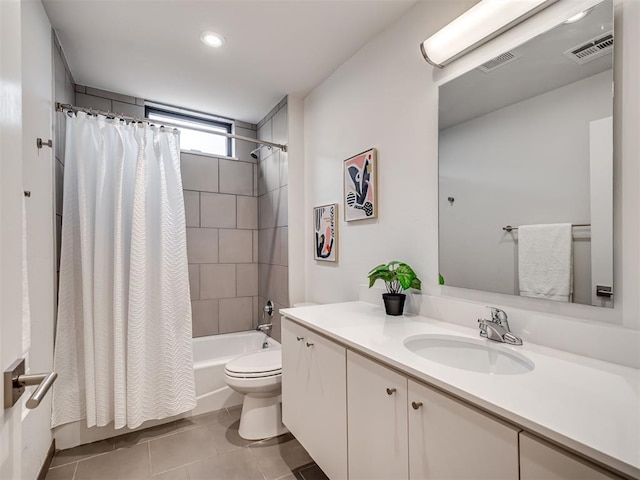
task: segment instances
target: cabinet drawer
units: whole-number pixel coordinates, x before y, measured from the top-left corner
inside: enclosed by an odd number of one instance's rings
[[[620,478],[568,453],[537,438],[524,432],[520,432],[520,466],[521,480],[607,480]]]

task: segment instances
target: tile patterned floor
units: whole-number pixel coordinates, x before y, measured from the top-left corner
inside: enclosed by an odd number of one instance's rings
[[[94,443],[56,452],[45,480],[193,480],[226,479],[249,480],[328,480],[326,476],[292,435],[287,434],[258,442],[243,440],[238,433],[241,407],[234,407],[131,433]]]

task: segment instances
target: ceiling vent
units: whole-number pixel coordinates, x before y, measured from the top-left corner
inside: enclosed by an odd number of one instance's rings
[[[492,71],[520,58],[521,55],[513,52],[506,52],[482,64],[478,69],[485,73],[489,73]]]
[[[579,64],[585,64],[610,53],[613,51],[614,37],[612,31],[590,40],[581,45],[572,48],[564,52],[564,55],[568,57],[575,62]]]

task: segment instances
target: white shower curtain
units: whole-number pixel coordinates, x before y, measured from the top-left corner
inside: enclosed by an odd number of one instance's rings
[[[114,421],[115,428],[128,427],[133,428],[150,419],[160,419],[193,409],[196,405],[191,342],[191,315],[186,246],[185,217],[179,157],[179,137],[177,131],[76,113],[67,117],[61,263],[54,368],[59,376],[53,391],[52,426],[85,419],[88,427],[103,426]]]

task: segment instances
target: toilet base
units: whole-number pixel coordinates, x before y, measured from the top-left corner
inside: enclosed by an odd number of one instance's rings
[[[274,395],[246,394],[243,403],[239,429],[239,435],[246,440],[259,440],[280,435],[288,432],[288,430],[282,423],[281,394]]]

